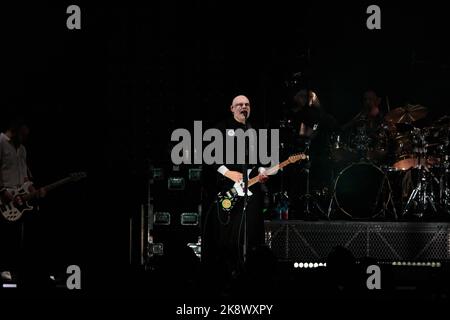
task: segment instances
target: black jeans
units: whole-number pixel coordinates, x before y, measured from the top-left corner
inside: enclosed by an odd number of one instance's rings
[[[0,221],[0,271],[11,270],[16,270],[19,266],[21,262],[23,256],[24,242],[23,234],[24,228],[24,221],[19,221],[11,223],[4,221]]]
[[[243,259],[244,229],[247,235],[247,252],[263,245],[264,243],[264,219],[261,202],[262,198],[261,193],[256,192],[253,196],[249,197],[245,216],[246,224],[244,224],[243,209],[244,199],[240,198],[233,209],[229,212],[225,212],[218,207],[216,203],[209,207],[204,218],[202,227],[203,231],[202,244],[202,262],[211,270],[221,271],[225,276],[241,270]]]

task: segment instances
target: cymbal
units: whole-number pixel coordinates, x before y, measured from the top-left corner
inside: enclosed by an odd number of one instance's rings
[[[446,115],[435,121],[432,126],[438,128],[446,127],[450,127],[450,116],[448,116]]]
[[[411,123],[423,118],[427,115],[428,111],[426,107],[419,105],[412,105],[408,104],[408,105],[401,107],[396,108],[392,110],[385,116],[385,120],[389,122],[398,123]]]

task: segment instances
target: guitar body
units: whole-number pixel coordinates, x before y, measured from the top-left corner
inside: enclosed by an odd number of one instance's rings
[[[218,195],[218,200],[221,207],[225,212],[231,211],[236,204],[240,197],[245,197],[244,186],[244,182],[240,181],[235,183],[231,186],[226,187],[224,191],[220,192]],[[253,193],[250,187],[247,193],[247,197],[252,197]],[[249,179],[251,174],[253,170],[249,168],[247,175]]]
[[[244,189],[244,185],[243,181],[238,181],[240,182],[235,183],[232,187],[221,192],[217,195],[219,204],[222,209],[227,212],[231,211],[239,199],[240,198],[245,196]],[[267,175],[274,174],[280,169],[288,165],[308,158],[308,156],[302,153],[291,156],[286,160],[281,163],[266,170]],[[254,177],[250,177],[251,172],[252,174],[252,169],[249,169],[247,175],[249,178],[248,184],[249,188],[247,194],[249,198],[252,195],[251,188],[253,185],[259,182],[257,173]]]
[[[28,201],[36,197],[39,192],[37,191],[30,192],[30,188],[33,182],[26,182],[20,187],[15,189],[11,188],[6,190],[13,196],[13,200],[8,203],[3,203],[0,199],[0,210],[1,214],[7,221],[14,222],[20,219],[24,213],[24,212],[33,210],[33,206],[29,205]],[[67,177],[63,179],[57,181],[49,185],[42,187],[45,191],[48,191],[71,182],[77,181],[86,177],[86,173],[82,172],[77,173],[72,173]]]
[[[31,183],[27,182],[18,189],[6,189],[14,198],[14,200],[8,203],[3,203],[0,199],[0,210],[2,215],[7,221],[14,222],[20,219],[24,212],[33,210],[33,206],[29,205],[28,201],[18,201],[24,198],[29,194],[29,188]]]

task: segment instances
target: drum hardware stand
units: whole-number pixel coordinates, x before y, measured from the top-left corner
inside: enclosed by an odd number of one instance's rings
[[[332,182],[333,180],[332,186],[333,184],[332,190],[333,190],[331,194],[330,201],[328,208],[327,214],[326,215],[328,220],[332,219],[331,218],[331,215],[334,211],[334,206],[336,194],[336,184],[338,177],[339,179],[340,173],[339,175],[339,170],[337,170],[337,174],[333,169],[333,177]]]
[[[334,203],[336,202],[335,198],[336,196],[336,192],[337,180],[340,176],[339,169],[337,175],[333,170],[333,174],[334,176],[332,182],[333,180],[332,186],[333,184],[332,190],[333,190],[331,194],[330,201],[328,208],[327,214],[326,215],[328,220],[332,219],[331,218],[331,214],[334,212],[335,206],[334,208]]]
[[[327,216],[327,217],[329,221],[334,207],[333,205],[335,201],[336,189],[337,188],[333,187],[333,191],[331,195],[330,202],[328,207]]]
[[[340,174],[341,169],[334,167],[332,173],[332,180],[331,178],[332,184],[332,191],[331,193],[330,200],[326,214],[327,219],[329,220],[331,219],[331,215],[334,211],[334,207],[333,205],[335,201],[336,191],[336,181],[339,177],[339,172]]]
[[[376,208],[379,203],[380,199],[380,196],[382,196],[382,193],[383,187],[385,183],[386,177],[383,177],[383,180],[377,192],[376,202],[375,203],[372,209],[371,215],[372,217],[375,212]],[[386,217],[386,213],[387,207],[385,204],[379,215],[380,217],[384,218]]]
[[[305,212],[306,217],[312,216],[312,214],[310,210],[311,195],[310,192],[310,164],[309,160],[306,164],[304,169],[303,170],[306,174],[306,194],[305,194],[299,198],[301,199],[305,199],[305,209],[304,214]]]
[[[311,162],[309,158],[308,159],[303,170],[306,174],[306,193],[299,198],[301,199],[305,199],[304,212],[306,220],[311,219],[316,219],[318,218],[311,209],[312,206],[318,208],[317,200],[315,198],[311,193],[310,186],[310,172]],[[310,138],[306,143],[304,154],[308,154],[310,147],[312,138]],[[313,132],[311,136],[313,137],[318,127],[316,123],[313,127]],[[321,210],[316,210],[319,211]]]
[[[387,175],[385,171],[384,174],[383,180],[377,194],[377,200],[374,206],[374,210],[375,209],[379,202],[381,197],[383,196],[382,194],[385,184],[387,184],[389,192],[389,200],[385,203],[383,203],[383,208],[381,212],[378,216],[383,217],[381,218],[386,218],[386,212],[389,212],[388,207],[389,203],[391,205],[393,214],[394,220],[398,220],[397,212],[392,196],[392,187]]]
[[[410,210],[413,203],[418,204],[418,212],[414,215],[419,218],[422,218],[428,208],[428,204],[436,215],[437,211],[435,197],[432,182],[433,177],[439,182],[429,170],[424,162],[426,159],[427,151],[425,137],[419,129],[416,129],[415,143],[417,146],[414,151],[417,156],[419,167],[419,181],[416,188],[412,191],[403,211],[403,216],[407,215]]]
[[[410,209],[414,203],[418,204],[418,211],[415,215],[416,217],[421,218],[427,210],[429,204],[433,210],[436,215],[438,209],[436,208],[434,192],[432,186],[430,182],[431,178],[431,172],[420,162],[421,158],[419,156],[419,181],[416,188],[412,191],[403,211],[402,216],[404,216],[411,212]]]
[[[441,150],[440,154],[443,160],[439,167],[440,168],[439,185],[439,199],[440,209],[446,214],[450,214],[450,187],[449,183],[450,163],[450,157],[447,150],[450,144],[448,137],[449,132],[447,128],[446,138],[443,142],[441,146]]]
[[[316,214],[317,211],[321,212],[321,210],[317,210],[313,211],[310,209],[313,207],[318,208],[317,200],[316,200],[314,195],[311,194],[310,185],[310,162],[308,161],[305,168],[303,170],[305,171],[306,175],[306,193],[299,198],[305,200],[304,210],[305,218],[308,219],[316,219],[318,218]],[[324,216],[328,219],[329,217],[326,215]]]
[[[441,169],[441,173],[439,181],[440,191],[439,197],[440,201],[440,205],[446,214],[450,214],[450,188],[448,180],[449,178],[450,166],[449,155],[445,155],[444,157],[444,161],[442,164]]]

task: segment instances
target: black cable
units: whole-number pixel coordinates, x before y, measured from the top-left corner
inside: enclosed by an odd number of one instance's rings
[[[238,261],[242,268],[244,265],[244,252],[240,250],[241,248],[241,235],[243,223],[245,219],[244,215],[241,215],[240,224],[238,232],[238,236],[237,249],[239,259]]]

